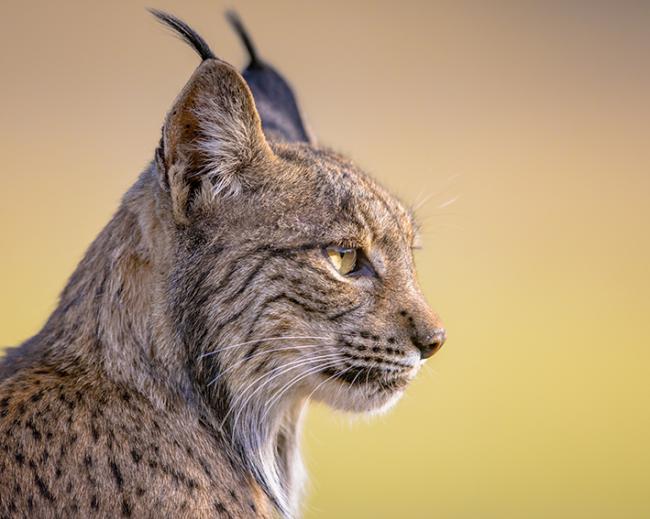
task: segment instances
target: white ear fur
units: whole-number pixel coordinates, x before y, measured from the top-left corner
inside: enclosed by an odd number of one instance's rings
[[[242,107],[232,100],[225,100],[220,104],[210,98],[197,109],[196,114],[201,134],[196,143],[196,150],[203,158],[202,169],[196,173],[207,176],[213,187],[213,195],[220,195],[229,196],[239,194],[241,190],[241,179],[237,176],[241,168],[253,163],[259,150],[258,143],[259,135],[241,115]]]
[[[162,161],[174,204],[174,212],[177,218],[187,214],[188,206],[191,202],[192,190],[208,188],[212,198],[218,196],[233,196],[241,192],[246,181],[243,172],[258,163],[273,156],[262,131],[261,122],[251,93],[244,80],[236,70],[226,63],[216,59],[208,59],[199,66],[178,97],[166,120],[163,130],[163,146]]]

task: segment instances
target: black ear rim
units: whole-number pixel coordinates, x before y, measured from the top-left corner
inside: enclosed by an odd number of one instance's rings
[[[197,52],[203,61],[216,58],[216,56],[210,48],[206,41],[193,29],[186,23],[177,17],[163,11],[152,8],[147,9],[161,24],[170,29]]]

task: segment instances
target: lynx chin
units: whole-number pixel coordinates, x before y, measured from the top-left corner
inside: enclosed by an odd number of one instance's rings
[[[422,364],[445,342],[445,332],[417,286],[412,251],[418,236],[411,212],[345,156],[318,145],[305,126],[291,87],[275,69],[259,57],[240,20],[232,12],[228,17],[250,54],[250,63],[242,73],[215,56],[203,39],[181,20],[159,11],[151,12],[195,49],[202,61],[167,113],[154,159],[124,196],[119,209],[88,250],[63,291],[57,307],[38,334],[7,353],[0,363],[0,517],[298,517],[304,473],[299,452],[301,414],[312,398],[341,410],[361,413],[382,410],[395,403]]]

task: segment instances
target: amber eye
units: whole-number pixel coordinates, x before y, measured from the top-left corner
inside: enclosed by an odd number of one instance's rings
[[[337,247],[327,247],[325,250],[327,256],[333,266],[340,275],[347,275],[357,270],[357,249],[349,249]]]

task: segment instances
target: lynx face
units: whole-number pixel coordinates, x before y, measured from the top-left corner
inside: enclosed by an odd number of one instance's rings
[[[194,360],[195,378],[217,402],[228,396],[230,418],[263,402],[259,412],[270,413],[296,397],[312,396],[342,410],[373,411],[395,401],[425,359],[441,347],[445,337],[437,319],[425,303],[416,283],[412,250],[417,239],[412,218],[402,205],[349,161],[333,152],[303,144],[271,144],[238,170],[225,186],[221,176],[206,179],[196,189],[187,222],[178,229],[176,267],[170,282],[173,292],[169,304]],[[197,121],[209,146],[202,151],[206,154],[217,147],[209,141],[222,134],[214,130],[214,112],[202,112],[211,122]]]

